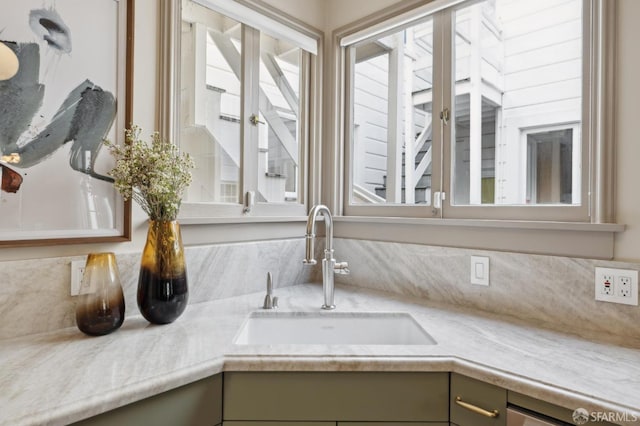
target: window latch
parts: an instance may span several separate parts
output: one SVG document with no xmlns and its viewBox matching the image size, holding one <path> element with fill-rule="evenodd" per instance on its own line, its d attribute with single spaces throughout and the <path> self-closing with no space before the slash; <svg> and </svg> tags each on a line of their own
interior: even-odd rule
<svg viewBox="0 0 640 426">
<path fill-rule="evenodd" d="M 442 120 L 444 125 L 447 125 L 449 121 L 450 117 L 450 112 L 448 108 L 444 108 L 440 113 L 440 119 Z"/>
<path fill-rule="evenodd" d="M 259 120 L 259 116 L 255 114 L 252 114 L 249 118 L 250 123 L 256 126 L 260 123 L 261 124 L 267 124 L 264 122 Z"/>
<path fill-rule="evenodd" d="M 247 214 L 251 212 L 252 208 L 255 203 L 255 192 L 253 191 L 247 191 L 245 195 L 245 201 L 243 211 L 244 214 Z"/>
<path fill-rule="evenodd" d="M 434 192 L 433 207 L 436 209 L 441 209 L 442 207 L 442 203 L 446 198 L 446 193 L 444 192 Z"/>
</svg>

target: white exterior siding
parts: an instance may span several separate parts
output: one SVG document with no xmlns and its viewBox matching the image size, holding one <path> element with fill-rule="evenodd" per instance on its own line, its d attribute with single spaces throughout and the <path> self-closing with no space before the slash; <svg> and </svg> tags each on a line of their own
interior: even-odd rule
<svg viewBox="0 0 640 426">
<path fill-rule="evenodd" d="M 498 3 L 498 10 L 502 17 L 501 25 L 505 51 L 502 129 L 502 141 L 496 154 L 498 164 L 505 164 L 496 170 L 496 203 L 521 204 L 527 203 L 526 194 L 526 139 L 522 137 L 522 130 L 538 127 L 542 128 L 559 124 L 580 122 L 582 111 L 582 39 L 581 0 L 558 1 L 548 0 L 529 2 L 504 0 Z M 575 165 L 581 158 L 574 158 Z"/>
</svg>

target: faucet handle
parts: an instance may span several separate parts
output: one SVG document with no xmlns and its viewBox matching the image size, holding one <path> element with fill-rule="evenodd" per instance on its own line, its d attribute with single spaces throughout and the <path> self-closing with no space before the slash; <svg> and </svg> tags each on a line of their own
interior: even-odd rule
<svg viewBox="0 0 640 426">
<path fill-rule="evenodd" d="M 343 275 L 347 275 L 351 272 L 350 271 L 348 267 L 348 262 L 336 262 L 334 268 L 334 272 L 337 274 Z"/>
<path fill-rule="evenodd" d="M 273 309 L 273 302 L 270 294 L 265 295 L 262 309 Z"/>
<path fill-rule="evenodd" d="M 317 264 L 317 261 L 315 259 L 311 258 L 312 259 L 303 259 L 303 264 L 305 265 L 312 266 Z"/>
</svg>

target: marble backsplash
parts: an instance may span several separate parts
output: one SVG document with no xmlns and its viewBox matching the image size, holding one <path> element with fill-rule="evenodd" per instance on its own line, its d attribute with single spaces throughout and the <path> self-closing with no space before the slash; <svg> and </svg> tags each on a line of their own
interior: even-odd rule
<svg viewBox="0 0 640 426">
<path fill-rule="evenodd" d="M 640 307 L 594 301 L 594 266 L 601 266 L 640 270 L 640 264 L 501 252 L 474 250 L 337 238 L 335 242 L 335 257 L 340 261 L 349 261 L 350 275 L 336 275 L 336 282 L 343 285 L 367 288 L 414 297 L 463 309 L 474 309 L 511 317 L 515 320 L 582 336 L 620 340 L 631 339 L 640 343 Z M 267 272 L 273 272 L 275 288 L 307 282 L 320 282 L 319 267 L 307 268 L 300 261 L 304 252 L 304 238 L 186 247 L 186 255 L 190 286 L 190 304 L 265 291 Z M 0 273 L 3 278 L 0 292 L 0 339 L 54 330 L 75 325 L 75 298 L 69 295 L 70 261 L 84 258 L 80 256 L 0 262 Z M 117 253 L 117 259 L 126 301 L 126 316 L 137 315 L 136 291 L 141 253 Z M 470 285 L 470 255 L 488 256 L 490 260 L 490 286 Z M 322 249 L 320 240 L 316 246 L 319 259 Z M 256 300 L 257 308 L 263 300 Z"/>
<path fill-rule="evenodd" d="M 304 256 L 304 238 L 280 240 L 187 247 L 185 251 L 190 290 L 189 304 L 263 291 L 266 289 L 266 274 L 271 271 L 277 288 L 311 281 L 312 269 L 304 267 L 301 260 Z M 2 281 L 0 288 L 0 339 L 48 331 L 75 326 L 75 297 L 70 296 L 70 261 L 87 258 L 78 256 L 0 262 L 0 274 Z M 136 293 L 141 253 L 116 253 L 126 304 L 126 317 L 139 314 L 136 302 Z M 256 307 L 260 306 L 263 300 L 256 300 Z"/>
<path fill-rule="evenodd" d="M 586 337 L 599 337 L 619 340 L 632 339 L 640 342 L 640 307 L 594 301 L 594 267 L 599 266 L 640 270 L 640 264 L 515 253 L 461 249 L 409 244 L 347 239 L 335 239 L 335 256 L 339 261 L 349 261 L 350 275 L 336 275 L 336 283 L 367 288 L 422 298 L 433 302 L 490 312 L 511 317 L 516 320 Z M 470 255 L 488 256 L 490 260 L 490 283 L 488 287 L 470 284 Z"/>
</svg>

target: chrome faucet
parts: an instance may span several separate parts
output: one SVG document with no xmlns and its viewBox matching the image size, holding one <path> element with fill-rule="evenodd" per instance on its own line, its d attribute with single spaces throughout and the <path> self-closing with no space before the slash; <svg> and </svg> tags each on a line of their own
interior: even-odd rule
<svg viewBox="0 0 640 426">
<path fill-rule="evenodd" d="M 267 272 L 267 288 L 265 298 L 263 304 L 263 309 L 274 309 L 278 308 L 278 297 L 273 296 L 273 281 L 271 272 Z"/>
<path fill-rule="evenodd" d="M 322 270 L 324 302 L 322 309 L 330 310 L 335 309 L 334 298 L 334 273 L 345 274 L 349 273 L 348 262 L 337 262 L 333 257 L 334 252 L 333 247 L 333 220 L 329 209 L 324 205 L 316 205 L 311 210 L 308 217 L 306 232 L 306 244 L 304 264 L 309 265 L 315 265 L 317 262 L 314 257 L 314 245 L 317 216 L 321 214 L 323 216 L 325 224 L 325 236 L 326 240 L 324 254 L 324 258 L 322 261 Z"/>
</svg>

